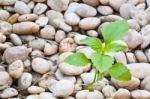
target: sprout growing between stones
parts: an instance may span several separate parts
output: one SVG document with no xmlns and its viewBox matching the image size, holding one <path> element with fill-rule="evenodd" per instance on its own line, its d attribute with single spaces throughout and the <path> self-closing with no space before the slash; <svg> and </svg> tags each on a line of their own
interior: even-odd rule
<svg viewBox="0 0 150 99">
<path fill-rule="evenodd" d="M 91 55 L 90 60 L 86 57 L 83 53 L 77 52 L 67 57 L 64 61 L 69 64 L 71 65 L 83 67 L 90 63 L 94 67 L 96 68 L 94 79 L 91 84 L 88 85 L 87 88 L 90 91 L 94 91 L 93 85 L 96 81 L 101 80 L 102 80 L 106 71 L 108 71 L 111 77 L 118 80 L 125 81 L 131 80 L 131 74 L 128 68 L 122 63 L 114 63 L 114 59 L 113 57 L 108 55 L 109 52 L 116 52 L 125 50 L 127 47 L 127 45 L 121 40 L 127 35 L 128 29 L 128 24 L 126 20 L 121 20 L 113 22 L 112 22 L 102 27 L 101 31 L 105 42 L 103 44 L 100 39 L 93 37 L 88 37 L 84 39 L 81 40 L 82 43 L 89 46 L 90 47 L 94 50 L 96 51 Z"/>
</svg>

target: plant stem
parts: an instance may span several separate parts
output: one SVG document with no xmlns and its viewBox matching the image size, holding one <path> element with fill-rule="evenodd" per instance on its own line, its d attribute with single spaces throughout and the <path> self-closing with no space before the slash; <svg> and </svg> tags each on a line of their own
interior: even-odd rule
<svg viewBox="0 0 150 99">
<path fill-rule="evenodd" d="M 94 78 L 91 84 L 93 85 L 96 81 L 98 70 L 96 70 L 95 73 Z"/>
<path fill-rule="evenodd" d="M 89 92 L 93 92 L 94 90 L 93 85 L 96 81 L 98 70 L 96 70 L 95 73 L 94 78 L 91 84 L 88 85 L 88 88 Z"/>
<path fill-rule="evenodd" d="M 89 90 L 89 92 L 93 92 L 94 91 L 93 84 L 96 82 L 97 76 L 99 73 L 100 72 L 96 69 L 95 73 L 94 78 L 91 84 L 88 84 L 87 88 L 88 87 L 87 89 Z M 102 51 L 101 54 L 104 55 L 104 51 Z"/>
</svg>

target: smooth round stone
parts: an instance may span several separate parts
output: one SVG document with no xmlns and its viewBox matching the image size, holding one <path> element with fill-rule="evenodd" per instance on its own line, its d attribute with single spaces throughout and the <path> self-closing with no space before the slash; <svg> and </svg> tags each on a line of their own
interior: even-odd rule
<svg viewBox="0 0 150 99">
<path fill-rule="evenodd" d="M 5 89 L 4 89 L 0 95 L 1 98 L 10 98 L 18 95 L 18 91 L 16 89 L 12 88 L 7 88 Z"/>
<path fill-rule="evenodd" d="M 146 8 L 146 4 L 145 3 L 141 3 L 137 5 L 136 8 L 140 10 L 145 10 Z"/>
<path fill-rule="evenodd" d="M 6 40 L 6 36 L 2 33 L 0 33 L 0 43 L 4 43 Z"/>
<path fill-rule="evenodd" d="M 42 30 L 41 28 L 40 35 L 41 37 L 45 39 L 50 39 L 51 40 L 55 38 L 55 35 L 56 31 L 54 27 L 50 25 L 46 25 Z"/>
<path fill-rule="evenodd" d="M 131 92 L 132 97 L 136 99 L 149 99 L 150 97 L 150 92 L 146 90 L 135 90 Z"/>
<path fill-rule="evenodd" d="M 143 51 L 139 50 L 137 50 L 135 51 L 135 55 L 136 59 L 140 62 L 144 62 L 147 63 L 148 62 L 148 58 L 146 56 Z"/>
<path fill-rule="evenodd" d="M 83 2 L 87 4 L 95 7 L 99 5 L 100 1 L 99 3 L 99 0 L 83 0 Z"/>
<path fill-rule="evenodd" d="M 8 73 L 9 72 L 4 71 L 0 71 L 0 85 L 2 86 L 6 84 L 8 84 L 9 80 L 11 79 Z"/>
<path fill-rule="evenodd" d="M 41 87 L 47 90 L 48 90 L 48 86 L 49 87 L 58 81 L 54 78 L 55 77 L 49 76 L 47 74 L 46 78 L 45 78 L 38 82 L 39 87 Z"/>
<path fill-rule="evenodd" d="M 76 12 L 79 16 L 84 17 L 92 17 L 96 15 L 97 13 L 96 9 L 93 7 L 86 4 L 81 3 L 81 4 L 78 5 L 76 9 Z"/>
<path fill-rule="evenodd" d="M 131 90 L 136 89 L 140 84 L 140 80 L 138 78 L 134 77 L 131 77 L 133 78 L 129 81 L 121 81 L 113 79 L 112 80 L 112 81 L 114 84 L 115 85 L 119 88 L 125 88 Z"/>
<path fill-rule="evenodd" d="M 94 29 L 99 26 L 97 25 L 100 25 L 100 21 L 101 22 L 99 18 L 93 17 L 88 17 L 90 18 L 85 18 L 80 21 L 79 23 L 79 27 L 84 30 L 89 30 Z"/>
<path fill-rule="evenodd" d="M 0 43 L 0 51 L 5 51 L 6 49 L 12 47 L 10 45 L 5 43 L 6 44 Z"/>
<path fill-rule="evenodd" d="M 0 28 L 1 26 L 0 32 L 4 33 L 5 34 L 10 34 L 12 31 L 12 25 L 9 23 L 5 21 L 1 21 L 0 19 Z"/>
<path fill-rule="evenodd" d="M 26 72 L 24 72 L 21 76 L 19 80 L 18 81 L 18 87 L 21 89 L 26 89 L 31 86 L 33 77 L 32 76 L 30 73 Z"/>
<path fill-rule="evenodd" d="M 114 99 L 130 99 L 131 97 L 131 96 L 130 92 L 126 89 L 121 88 L 116 92 L 114 93 L 113 98 Z"/>
<path fill-rule="evenodd" d="M 49 19 L 49 23 L 53 26 L 57 28 L 59 28 L 67 32 L 70 32 L 72 29 L 72 27 L 65 23 L 64 17 L 63 17 L 62 13 L 52 10 L 48 11 L 47 10 L 46 15 L 47 15 Z"/>
<path fill-rule="evenodd" d="M 61 40 L 65 39 L 66 35 L 64 31 L 60 30 L 58 30 L 55 35 L 55 41 L 58 42 L 63 41 Z"/>
<path fill-rule="evenodd" d="M 36 21 L 35 23 L 39 25 L 41 27 L 43 27 L 47 25 L 48 23 L 48 17 L 46 17 L 42 16 L 44 17 L 39 17 Z"/>
<path fill-rule="evenodd" d="M 109 4 L 109 0 L 99 0 L 101 4 L 106 5 L 108 5 Z"/>
<path fill-rule="evenodd" d="M 66 23 L 73 26 L 78 24 L 80 20 L 80 18 L 77 14 L 70 12 L 71 13 L 67 13 L 64 15 Z"/>
<path fill-rule="evenodd" d="M 120 14 L 123 18 L 130 19 L 131 17 L 130 12 L 132 11 L 130 10 L 136 9 L 134 5 L 130 3 L 124 3 L 126 4 L 122 4 L 119 10 Z"/>
<path fill-rule="evenodd" d="M 15 61 L 11 64 L 9 65 L 8 70 L 8 71 L 10 75 L 11 76 L 16 79 L 20 78 L 23 72 L 24 68 L 23 62 L 21 60 L 17 60 Z"/>
<path fill-rule="evenodd" d="M 128 25 L 130 29 L 133 29 L 137 31 L 140 31 L 140 26 L 136 20 L 135 19 L 132 19 L 128 20 Z"/>
<path fill-rule="evenodd" d="M 74 85 L 73 82 L 66 80 L 61 80 L 55 83 L 51 86 L 49 88 L 50 91 L 52 91 L 53 95 L 57 97 L 66 97 L 72 94 L 74 89 Z M 62 88 L 62 86 L 63 86 L 63 87 Z"/>
<path fill-rule="evenodd" d="M 24 46 L 19 46 L 15 47 L 11 47 L 6 49 L 3 55 L 4 58 L 7 63 L 9 64 L 17 60 L 22 60 L 23 61 L 27 59 L 28 57 L 28 53 L 29 55 L 28 49 Z"/>
<path fill-rule="evenodd" d="M 32 94 L 36 94 L 44 92 L 46 90 L 44 88 L 36 86 L 31 86 L 28 88 L 28 92 Z"/>
<path fill-rule="evenodd" d="M 122 4 L 123 4 L 128 0 L 109 0 L 109 5 L 113 7 L 117 12 Z"/>
<path fill-rule="evenodd" d="M 114 57 L 116 61 L 117 62 L 118 62 L 122 63 L 127 64 L 127 60 L 124 52 L 117 52 L 117 54 L 116 52 Z"/>
<path fill-rule="evenodd" d="M 47 17 L 49 18 L 49 23 L 54 26 L 57 27 L 58 27 L 55 21 L 56 19 L 62 22 L 64 21 L 63 14 L 54 10 L 50 10 L 46 12 Z"/>
<path fill-rule="evenodd" d="M 1 10 L 0 8 L 0 20 L 6 21 L 10 16 L 9 12 L 5 10 Z"/>
<path fill-rule="evenodd" d="M 30 34 L 35 33 L 39 31 L 39 26 L 33 22 L 23 22 L 19 23 L 15 23 L 13 26 L 13 32 L 17 34 Z"/>
<path fill-rule="evenodd" d="M 135 30 L 131 29 L 129 29 L 128 33 L 124 40 L 126 44 L 127 44 L 130 49 L 135 49 L 136 48 L 143 43 L 143 39 L 142 35 Z"/>
<path fill-rule="evenodd" d="M 79 4 L 80 3 L 75 2 L 71 2 L 73 3 L 70 3 L 65 13 L 72 12 L 74 12 L 75 14 L 76 9 Z"/>
<path fill-rule="evenodd" d="M 150 29 L 150 25 L 146 25 L 142 27 L 141 31 L 140 31 L 143 37 L 143 42 L 141 46 L 142 49 L 146 48 L 150 43 L 150 39 L 149 41 L 150 37 L 150 33 L 149 35 Z"/>
<path fill-rule="evenodd" d="M 33 11 L 33 13 L 38 14 L 36 15 L 40 15 L 43 14 L 46 10 L 48 8 L 46 4 L 42 3 L 37 3 L 34 8 Z"/>
<path fill-rule="evenodd" d="M 102 79 L 102 80 L 95 82 L 93 86 L 95 90 L 97 90 L 101 91 L 105 86 L 109 84 L 109 81 L 105 78 Z"/>
<path fill-rule="evenodd" d="M 18 46 L 21 46 L 22 44 L 21 38 L 16 34 L 10 34 L 10 38 L 12 42 L 13 43 Z"/>
<path fill-rule="evenodd" d="M 116 91 L 116 90 L 113 86 L 107 85 L 102 89 L 102 93 L 103 91 L 104 96 L 108 98 L 113 96 L 113 95 Z"/>
<path fill-rule="evenodd" d="M 46 42 L 44 39 L 39 38 L 34 40 L 33 40 L 28 43 L 29 47 L 30 47 L 34 50 L 43 50 L 45 46 Z"/>
<path fill-rule="evenodd" d="M 34 71 L 39 73 L 41 74 L 48 73 L 46 72 L 50 71 L 50 66 L 47 60 L 40 58 L 36 58 L 32 60 L 32 67 Z"/>
<path fill-rule="evenodd" d="M 83 80 L 84 84 L 88 84 L 92 83 L 92 82 L 94 79 L 94 73 L 84 73 L 80 75 L 81 79 Z"/>
<path fill-rule="evenodd" d="M 98 36 L 98 32 L 94 30 L 89 30 L 88 32 L 87 30 L 87 35 L 93 37 L 97 37 Z"/>
<path fill-rule="evenodd" d="M 42 92 L 41 94 L 40 92 L 39 99 L 57 99 L 52 93 L 48 92 Z"/>
<path fill-rule="evenodd" d="M 73 82 L 74 84 L 76 81 L 76 80 L 75 76 L 71 76 L 65 75 L 58 69 L 57 70 L 55 73 L 56 78 L 59 80 L 68 80 Z"/>
<path fill-rule="evenodd" d="M 33 10 L 35 5 L 35 2 L 33 0 L 28 3 L 28 7 Z"/>
<path fill-rule="evenodd" d="M 113 9 L 111 7 L 107 6 L 99 6 L 97 9 L 100 14 L 103 15 L 109 15 L 113 13 Z"/>
<path fill-rule="evenodd" d="M 136 59 L 134 54 L 130 52 L 126 53 L 126 55 L 128 63 L 136 63 Z"/>
<path fill-rule="evenodd" d="M 38 17 L 36 14 L 25 14 L 20 16 L 19 15 L 18 20 L 19 22 L 26 21 L 34 21 L 39 18 Z"/>
<path fill-rule="evenodd" d="M 46 55 L 51 55 L 56 54 L 58 50 L 58 46 L 56 42 L 52 43 L 46 43 L 44 49 L 45 56 Z"/>
<path fill-rule="evenodd" d="M 18 13 L 14 13 L 16 14 L 11 15 L 8 19 L 7 21 L 12 24 L 16 23 L 18 19 L 19 15 Z"/>
<path fill-rule="evenodd" d="M 124 20 L 123 19 L 121 16 L 117 15 L 107 15 L 109 16 L 105 16 L 105 20 L 109 22 L 120 20 Z"/>
<path fill-rule="evenodd" d="M 39 95 L 30 95 L 25 98 L 27 99 L 39 99 Z"/>
<path fill-rule="evenodd" d="M 80 34 L 75 34 L 74 37 L 75 42 L 78 44 L 82 44 L 81 40 L 86 38 L 88 36 Z"/>
<path fill-rule="evenodd" d="M 14 3 L 18 0 L 0 0 L 0 5 L 5 5 L 6 6 L 16 4 Z"/>
<path fill-rule="evenodd" d="M 71 65 L 70 65 L 66 63 L 61 63 L 59 66 L 60 71 L 64 74 L 72 76 L 70 75 L 79 75 L 83 73 L 84 71 L 90 67 L 90 64 L 86 65 L 88 66 L 82 67 L 78 67 Z"/>
<path fill-rule="evenodd" d="M 147 76 L 143 79 L 141 83 L 141 87 L 146 90 L 150 91 L 150 82 L 149 84 L 150 80 L 150 75 Z"/>
<path fill-rule="evenodd" d="M 144 79 L 146 76 L 150 75 L 150 70 L 149 72 L 150 66 L 150 64 L 148 63 L 131 63 L 133 64 L 128 64 L 127 66 L 131 72 L 133 76 L 140 79 Z M 137 73 L 137 71 L 138 71 L 138 72 Z"/>
<path fill-rule="evenodd" d="M 30 9 L 27 5 L 27 4 L 21 1 L 17 1 L 14 6 L 15 12 L 19 13 L 20 14 L 29 14 L 30 13 Z"/>
<path fill-rule="evenodd" d="M 69 0 L 48 0 L 47 3 L 50 8 L 56 11 L 60 11 L 58 12 L 65 11 L 67 9 L 69 2 Z"/>
<path fill-rule="evenodd" d="M 129 13 L 131 13 L 131 18 L 135 19 L 141 27 L 142 27 L 148 24 L 148 17 L 149 19 L 148 13 L 144 10 L 133 10 Z"/>
<path fill-rule="evenodd" d="M 102 93 L 96 90 L 94 92 L 90 92 L 87 90 L 81 90 L 83 91 L 78 91 L 76 95 L 76 99 L 104 99 L 104 97 Z"/>
</svg>

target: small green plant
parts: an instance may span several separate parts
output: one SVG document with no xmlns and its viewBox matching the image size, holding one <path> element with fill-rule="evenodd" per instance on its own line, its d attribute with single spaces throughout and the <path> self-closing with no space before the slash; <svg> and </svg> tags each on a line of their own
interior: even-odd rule
<svg viewBox="0 0 150 99">
<path fill-rule="evenodd" d="M 87 87 L 89 91 L 94 91 L 93 84 L 98 80 L 102 80 L 106 71 L 108 71 L 111 77 L 118 80 L 125 81 L 131 80 L 131 74 L 127 67 L 122 63 L 115 63 L 113 57 L 108 55 L 109 52 L 116 52 L 125 50 L 127 47 L 127 45 L 120 39 L 122 39 L 127 35 L 128 29 L 128 24 L 126 20 L 121 20 L 113 22 L 112 22 L 107 25 L 104 25 L 101 30 L 102 34 L 103 37 L 105 42 L 103 44 L 100 39 L 93 37 L 88 37 L 84 39 L 81 40 L 82 43 L 87 45 L 96 51 L 91 55 L 90 60 L 86 57 L 83 53 L 77 52 L 67 57 L 64 61 L 69 64 L 82 67 L 85 66 L 90 63 L 91 64 L 96 68 L 94 79 L 91 84 L 90 83 Z"/>
</svg>

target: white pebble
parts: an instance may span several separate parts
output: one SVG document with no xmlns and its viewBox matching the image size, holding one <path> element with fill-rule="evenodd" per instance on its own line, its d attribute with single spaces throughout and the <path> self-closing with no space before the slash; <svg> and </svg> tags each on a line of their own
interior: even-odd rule
<svg viewBox="0 0 150 99">
<path fill-rule="evenodd" d="M 48 73 L 46 72 L 50 71 L 50 66 L 47 60 L 40 58 L 36 58 L 32 60 L 32 67 L 34 71 L 39 73 L 41 74 Z"/>
<path fill-rule="evenodd" d="M 44 92 L 46 90 L 44 88 L 36 86 L 31 86 L 28 88 L 28 92 L 32 94 L 36 94 Z"/>
<path fill-rule="evenodd" d="M 46 4 L 42 3 L 37 3 L 34 8 L 33 11 L 33 13 L 38 14 L 36 15 L 40 15 L 43 14 L 46 10 L 48 8 Z"/>
<path fill-rule="evenodd" d="M 15 61 L 11 64 L 9 65 L 8 70 L 8 71 L 10 75 L 11 76 L 16 79 L 20 78 L 23 72 L 24 68 L 23 62 L 20 60 L 16 60 L 18 61 Z"/>
<path fill-rule="evenodd" d="M 30 9 L 25 3 L 21 1 L 17 1 L 14 6 L 15 12 L 16 12 L 20 14 L 26 14 L 30 13 Z"/>
<path fill-rule="evenodd" d="M 39 25 L 41 27 L 46 26 L 48 23 L 48 17 L 42 16 L 43 17 L 39 17 L 36 21 L 35 23 Z"/>
</svg>

